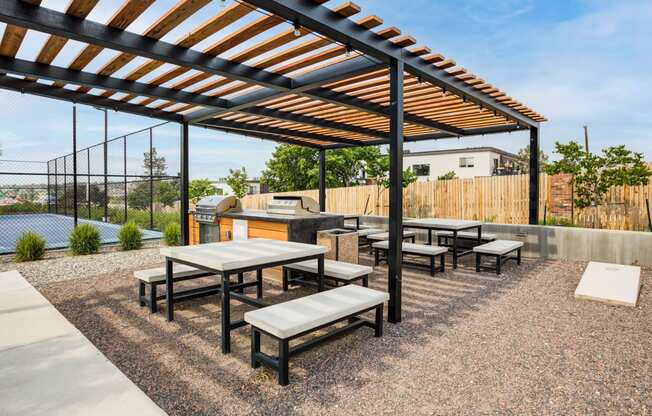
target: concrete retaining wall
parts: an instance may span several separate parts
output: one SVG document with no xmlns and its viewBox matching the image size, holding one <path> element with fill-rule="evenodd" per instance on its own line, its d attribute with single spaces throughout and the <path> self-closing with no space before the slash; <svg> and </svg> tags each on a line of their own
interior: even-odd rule
<svg viewBox="0 0 652 416">
<path fill-rule="evenodd" d="M 483 227 L 483 231 L 496 234 L 498 238 L 522 241 L 525 243 L 523 255 L 527 257 L 535 257 L 581 261 L 596 261 L 652 267 L 652 233 L 644 232 L 609 230 L 532 225 L 519 225 L 486 223 Z M 366 216 L 361 218 L 361 224 L 387 229 L 387 217 Z M 424 241 L 428 238 L 425 231 L 418 230 L 417 239 Z"/>
</svg>

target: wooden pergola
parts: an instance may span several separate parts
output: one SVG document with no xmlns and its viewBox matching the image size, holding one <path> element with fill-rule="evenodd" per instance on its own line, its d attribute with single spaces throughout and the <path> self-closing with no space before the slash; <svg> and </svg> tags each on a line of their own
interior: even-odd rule
<svg viewBox="0 0 652 416">
<path fill-rule="evenodd" d="M 384 27 L 382 19 L 374 15 L 359 17 L 361 9 L 351 1 L 331 8 L 323 4 L 329 0 L 253 0 L 239 1 L 181 0 L 169 10 L 160 10 L 160 17 L 140 34 L 127 30 L 146 10 L 157 3 L 153 0 L 126 0 L 104 24 L 87 19 L 99 0 L 70 0 L 64 13 L 39 6 L 42 0 L 7 0 L 0 2 L 0 21 L 7 24 L 0 45 L 0 88 L 181 123 L 181 219 L 184 241 L 188 242 L 188 125 L 192 125 L 320 149 L 320 205 L 325 209 L 325 153 L 329 148 L 389 144 L 390 162 L 390 187 L 389 322 L 401 321 L 401 290 L 402 176 L 403 142 L 408 142 L 530 130 L 530 167 L 529 210 L 530 224 L 538 220 L 539 125 L 545 118 L 479 77 L 393 27 Z M 161 39 L 203 7 L 215 9 L 211 17 L 173 43 Z M 37 56 L 30 60 L 15 58 L 28 30 L 48 35 Z M 77 55 L 66 67 L 52 64 L 70 39 L 84 44 Z M 85 69 L 96 59 L 104 60 L 95 73 Z M 128 65 L 135 66 L 122 76 L 115 75 Z M 109 59 L 103 50 L 115 51 Z"/>
</svg>

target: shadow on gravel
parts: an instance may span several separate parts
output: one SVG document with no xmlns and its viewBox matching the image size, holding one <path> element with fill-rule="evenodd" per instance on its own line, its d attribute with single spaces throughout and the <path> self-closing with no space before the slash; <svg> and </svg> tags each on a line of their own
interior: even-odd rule
<svg viewBox="0 0 652 416">
<path fill-rule="evenodd" d="M 356 391 L 371 381 L 384 380 L 392 382 L 392 360 L 409 360 L 409 352 L 444 333 L 471 314 L 480 311 L 485 304 L 509 291 L 521 281 L 541 274 L 548 264 L 540 260 L 525 260 L 521 267 L 509 262 L 500 278 L 490 273 L 475 273 L 470 258 L 464 258 L 458 270 L 448 270 L 433 277 L 418 269 L 403 268 L 403 321 L 400 325 L 386 324 L 384 338 L 374 339 L 372 330 L 365 328 L 294 357 L 290 366 L 290 386 L 281 389 L 276 383 L 276 374 L 262 370 L 253 371 L 249 365 L 250 332 L 246 327 L 232 333 L 232 355 L 224 356 L 219 351 L 219 310 L 217 297 L 205 298 L 176 305 L 174 322 L 169 323 L 164 320 L 164 306 L 158 314 L 151 315 L 146 308 L 139 307 L 136 298 L 136 284 L 131 274 L 67 281 L 41 288 L 42 293 L 115 364 L 150 397 L 170 415 L 237 414 L 292 414 L 305 405 L 326 412 L 338 405 L 342 410 L 357 403 Z M 293 289 L 284 294 L 274 282 L 266 282 L 265 295 L 268 302 L 275 303 L 309 294 L 307 289 Z M 386 265 L 376 267 L 370 286 L 380 290 L 387 290 Z M 232 317 L 237 320 L 250 307 L 233 301 Z M 371 264 L 371 258 L 363 255 L 360 263 Z M 272 352 L 272 345 L 264 341 L 263 349 Z M 192 286 L 206 282 L 192 281 L 184 286 Z"/>
</svg>

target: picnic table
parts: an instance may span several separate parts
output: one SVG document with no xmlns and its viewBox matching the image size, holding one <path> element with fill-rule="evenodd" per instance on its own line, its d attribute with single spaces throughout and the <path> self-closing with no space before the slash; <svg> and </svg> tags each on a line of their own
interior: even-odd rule
<svg viewBox="0 0 652 416">
<path fill-rule="evenodd" d="M 436 218 L 425 218 L 421 219 L 409 219 L 403 220 L 403 228 L 423 229 L 428 231 L 428 244 L 432 245 L 432 230 L 448 231 L 453 233 L 453 243 L 451 248 L 453 260 L 453 268 L 457 268 L 458 259 L 463 256 L 474 253 L 472 249 L 460 251 L 458 245 L 458 233 L 466 230 L 477 229 L 477 245 L 481 245 L 481 232 L 482 222 L 478 221 Z"/>
<path fill-rule="evenodd" d="M 324 258 L 327 248 L 322 246 L 293 242 L 264 239 L 249 239 L 188 246 L 160 248 L 160 252 L 166 259 L 166 289 L 167 321 L 174 320 L 173 276 L 174 263 L 188 265 L 214 274 L 221 277 L 221 345 L 222 353 L 226 354 L 230 352 L 230 331 L 247 325 L 244 320 L 231 322 L 230 309 L 230 299 L 232 298 L 257 308 L 269 306 L 259 300 L 263 298 L 262 269 L 313 259 L 318 259 L 317 285 L 320 292 L 323 288 L 324 266 Z M 256 300 L 243 294 L 244 288 L 253 286 L 257 287 Z M 243 273 L 256 270 L 256 282 L 244 282 Z M 230 280 L 233 275 L 238 275 L 238 283 L 232 283 Z"/>
</svg>

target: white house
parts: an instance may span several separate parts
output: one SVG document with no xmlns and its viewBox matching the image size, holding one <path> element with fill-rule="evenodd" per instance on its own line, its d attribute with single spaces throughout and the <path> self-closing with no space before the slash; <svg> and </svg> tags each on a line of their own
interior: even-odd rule
<svg viewBox="0 0 652 416">
<path fill-rule="evenodd" d="M 261 184 L 260 178 L 252 178 L 247 180 L 247 183 L 249 187 L 247 194 L 251 195 L 256 194 L 264 193 L 268 192 L 268 186 Z M 221 178 L 218 180 L 211 183 L 218 190 L 218 194 L 223 195 L 233 195 L 233 191 L 231 187 L 226 183 L 226 178 Z"/>
<path fill-rule="evenodd" d="M 488 176 L 512 174 L 521 172 L 523 168 L 522 161 L 517 155 L 492 147 L 479 147 L 473 148 L 440 150 L 413 152 L 405 153 L 403 163 L 406 170 L 409 166 L 416 173 L 420 181 L 438 180 L 437 178 L 452 171 L 457 178 L 470 178 L 478 176 Z"/>
</svg>

